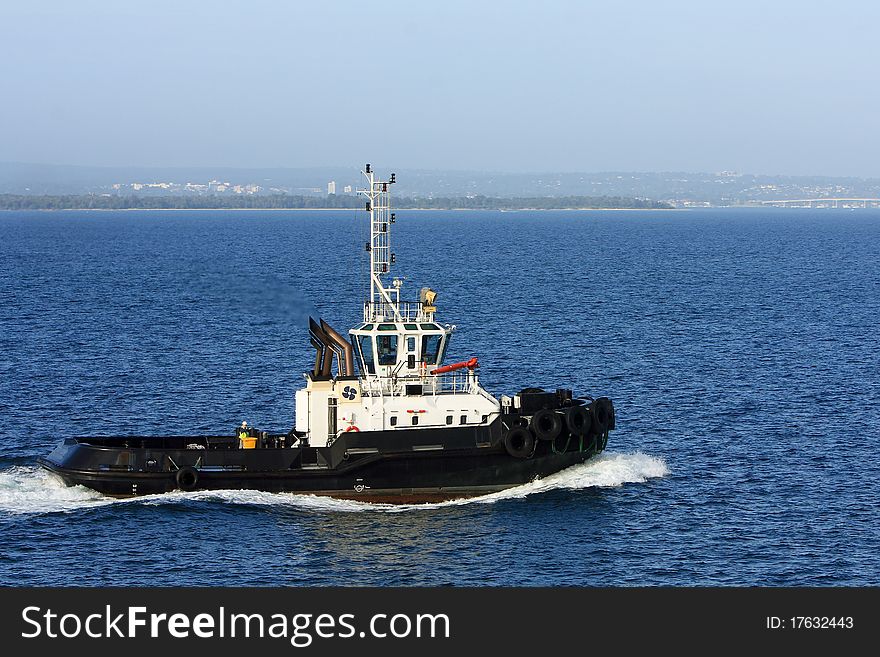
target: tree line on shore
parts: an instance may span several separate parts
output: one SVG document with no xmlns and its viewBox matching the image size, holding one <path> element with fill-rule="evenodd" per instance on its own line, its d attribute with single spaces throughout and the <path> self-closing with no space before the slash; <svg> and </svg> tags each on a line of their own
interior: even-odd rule
<svg viewBox="0 0 880 657">
<path fill-rule="evenodd" d="M 130 195 L 32 195 L 0 194 L 0 210 L 56 210 L 79 209 L 110 210 L 135 209 L 327 209 L 364 208 L 365 198 L 346 195 L 310 196 L 281 194 L 265 195 L 144 196 Z M 434 198 L 404 197 L 395 199 L 395 209 L 464 209 L 487 210 L 552 209 L 665 209 L 673 207 L 667 203 L 638 198 L 607 196 L 528 197 L 512 198 L 478 196 Z"/>
</svg>

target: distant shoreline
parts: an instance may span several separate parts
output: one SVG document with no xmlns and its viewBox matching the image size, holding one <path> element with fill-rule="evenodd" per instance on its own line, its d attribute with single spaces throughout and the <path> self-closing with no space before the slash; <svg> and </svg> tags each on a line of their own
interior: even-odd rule
<svg viewBox="0 0 880 657">
<path fill-rule="evenodd" d="M 364 209 L 366 201 L 362 197 L 329 195 L 325 197 L 284 195 L 196 196 L 132 196 L 79 194 L 57 195 L 0 194 L 0 209 L 9 210 L 274 210 L 332 210 L 343 211 Z M 446 210 L 495 211 L 642 209 L 673 209 L 671 204 L 643 198 L 617 196 L 491 197 L 477 195 L 473 196 L 424 198 L 418 197 L 400 197 L 394 201 L 395 210 Z"/>
</svg>

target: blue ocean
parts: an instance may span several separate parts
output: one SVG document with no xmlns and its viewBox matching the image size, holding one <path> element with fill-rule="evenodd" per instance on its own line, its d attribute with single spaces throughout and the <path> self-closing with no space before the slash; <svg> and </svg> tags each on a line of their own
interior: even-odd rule
<svg viewBox="0 0 880 657">
<path fill-rule="evenodd" d="M 313 361 L 306 319 L 320 316 L 343 332 L 358 322 L 367 282 L 367 218 L 363 211 L 4 212 L 0 221 L 0 585 L 243 586 L 355 585 L 652 586 L 879 586 L 880 575 L 880 210 L 693 209 L 680 211 L 399 212 L 392 243 L 409 298 L 426 285 L 438 290 L 438 320 L 458 326 L 447 357 L 453 362 L 478 356 L 482 384 L 498 396 L 534 386 L 613 398 L 618 416 L 605 453 L 596 459 L 531 484 L 467 501 L 401 507 L 252 491 L 193 492 L 115 501 L 81 487 L 68 488 L 34 464 L 62 438 L 72 435 L 230 433 L 243 421 L 269 431 L 287 431 L 294 423 L 294 393 Z"/>
</svg>

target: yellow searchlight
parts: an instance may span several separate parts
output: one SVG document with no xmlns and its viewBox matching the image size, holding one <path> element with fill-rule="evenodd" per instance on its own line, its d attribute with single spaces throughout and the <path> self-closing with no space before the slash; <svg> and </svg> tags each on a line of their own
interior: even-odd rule
<svg viewBox="0 0 880 657">
<path fill-rule="evenodd" d="M 438 293 L 429 287 L 423 287 L 420 291 L 420 302 L 421 302 L 423 311 L 427 313 L 432 313 L 436 312 L 435 300 Z"/>
</svg>

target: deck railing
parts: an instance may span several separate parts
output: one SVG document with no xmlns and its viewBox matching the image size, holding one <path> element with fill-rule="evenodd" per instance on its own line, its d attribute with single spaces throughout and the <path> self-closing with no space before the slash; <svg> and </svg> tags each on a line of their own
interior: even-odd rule
<svg viewBox="0 0 880 657">
<path fill-rule="evenodd" d="M 414 301 L 402 301 L 398 303 L 383 302 L 364 302 L 364 322 L 386 321 L 391 322 L 397 321 L 408 322 L 433 322 L 434 312 L 426 312 L 422 303 Z"/>
<path fill-rule="evenodd" d="M 369 377 L 362 380 L 362 387 L 363 393 L 369 396 L 397 396 L 408 394 L 408 386 L 421 386 L 421 394 L 426 395 L 451 394 L 476 394 L 479 389 L 479 378 L 474 370 L 449 372 L 444 374 L 400 377 L 396 376 L 378 377 Z"/>
</svg>

